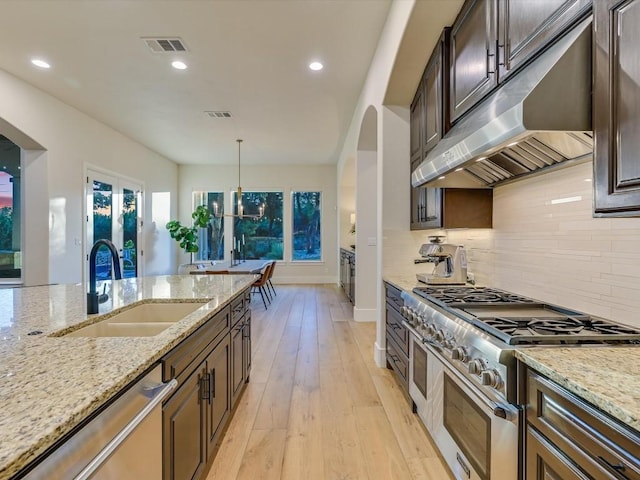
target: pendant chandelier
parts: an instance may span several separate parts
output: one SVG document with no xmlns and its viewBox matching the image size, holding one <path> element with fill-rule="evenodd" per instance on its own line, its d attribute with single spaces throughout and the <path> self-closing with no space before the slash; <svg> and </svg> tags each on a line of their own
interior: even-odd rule
<svg viewBox="0 0 640 480">
<path fill-rule="evenodd" d="M 238 176 L 237 199 L 237 214 L 225 214 L 219 211 L 219 207 L 217 202 L 213 203 L 214 214 L 215 218 L 230 217 L 245 219 L 252 219 L 256 220 L 262 218 L 264 215 L 265 204 L 263 203 L 258 206 L 258 213 L 245 215 L 244 212 L 244 207 L 242 203 L 242 190 L 240 178 L 241 170 L 240 166 L 241 164 L 240 148 L 243 141 L 242 139 L 237 139 L 238 147 Z"/>
</svg>

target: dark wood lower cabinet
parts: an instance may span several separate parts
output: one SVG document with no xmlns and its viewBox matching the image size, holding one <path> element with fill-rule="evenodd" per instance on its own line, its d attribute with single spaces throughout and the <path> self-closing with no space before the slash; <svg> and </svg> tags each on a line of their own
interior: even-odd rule
<svg viewBox="0 0 640 480">
<path fill-rule="evenodd" d="M 387 366 L 393 370 L 396 375 L 397 380 L 408 399 L 409 393 L 409 332 L 402 322 L 403 318 L 399 311 L 403 303 L 401 296 L 401 291 L 392 285 L 385 283 L 386 297 L 385 315 L 386 321 L 386 352 Z"/>
<path fill-rule="evenodd" d="M 205 433 L 202 427 L 206 422 L 206 413 L 202 401 L 202 387 L 204 375 L 204 368 L 199 368 L 190 376 L 163 406 L 163 476 L 164 480 L 192 479 L 199 478 L 206 465 L 206 452 Z"/>
<path fill-rule="evenodd" d="M 251 313 L 249 309 L 249 290 L 239 297 L 166 355 L 163 360 L 164 374 L 177 379 L 180 385 L 175 392 L 163 405 L 163 480 L 195 480 L 203 478 L 212 462 L 234 408 L 249 377 L 251 361 Z M 229 319 L 235 319 L 235 325 L 229 325 Z M 242 305 L 242 311 L 237 308 L 240 300 Z"/>
<path fill-rule="evenodd" d="M 231 405 L 229 391 L 229 381 L 228 383 L 230 358 L 231 351 L 229 338 L 227 335 L 211 353 L 206 361 L 207 373 L 208 374 L 207 381 L 210 390 L 204 403 L 204 407 L 207 412 L 206 419 L 207 428 L 206 429 L 207 439 L 207 459 L 208 461 L 216 450 L 216 444 L 220 438 L 225 426 L 231 411 Z"/>
<path fill-rule="evenodd" d="M 522 366 L 520 373 L 525 383 L 525 390 L 521 402 L 526 404 L 525 466 L 526 480 L 560 480 L 583 479 L 640 480 L 640 434 L 607 415 L 594 406 L 547 378 L 531 369 Z"/>
</svg>

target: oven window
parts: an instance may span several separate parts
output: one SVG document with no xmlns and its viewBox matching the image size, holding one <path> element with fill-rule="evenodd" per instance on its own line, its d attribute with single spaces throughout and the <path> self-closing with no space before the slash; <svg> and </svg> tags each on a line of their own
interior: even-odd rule
<svg viewBox="0 0 640 480">
<path fill-rule="evenodd" d="M 413 374 L 413 382 L 425 399 L 427 396 L 426 386 L 427 380 L 427 353 L 416 340 L 412 340 L 414 343 Z"/>
<path fill-rule="evenodd" d="M 462 391 L 446 373 L 444 379 L 444 410 L 443 414 L 444 426 L 472 465 L 482 480 L 488 480 L 490 477 L 491 419 Z"/>
</svg>

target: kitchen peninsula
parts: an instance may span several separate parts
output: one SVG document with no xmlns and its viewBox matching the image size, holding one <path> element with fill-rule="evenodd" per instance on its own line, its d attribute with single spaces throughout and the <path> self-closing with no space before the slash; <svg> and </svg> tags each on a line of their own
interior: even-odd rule
<svg viewBox="0 0 640 480">
<path fill-rule="evenodd" d="M 254 275 L 187 276 L 136 277 L 107 283 L 109 300 L 100 305 L 100 315 L 86 315 L 86 286 L 82 284 L 48 286 L 0 290 L 0 414 L 0 478 L 4 479 L 16 474 L 152 366 L 210 319 L 245 295 L 255 279 Z M 102 319 L 102 315 L 119 311 L 136 303 L 168 303 L 207 302 L 157 335 L 142 337 L 64 337 L 68 333 Z"/>
</svg>

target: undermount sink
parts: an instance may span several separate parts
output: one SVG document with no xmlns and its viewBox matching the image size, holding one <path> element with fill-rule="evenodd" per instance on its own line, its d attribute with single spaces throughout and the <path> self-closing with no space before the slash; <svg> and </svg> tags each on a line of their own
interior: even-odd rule
<svg viewBox="0 0 640 480">
<path fill-rule="evenodd" d="M 78 329 L 64 335 L 66 337 L 144 337 L 157 335 L 207 303 L 201 302 L 177 303 L 167 302 L 165 303 L 145 303 L 136 305 L 117 314 L 87 326 Z"/>
</svg>

